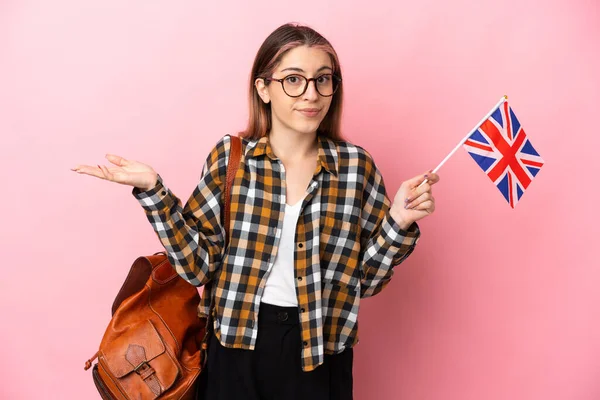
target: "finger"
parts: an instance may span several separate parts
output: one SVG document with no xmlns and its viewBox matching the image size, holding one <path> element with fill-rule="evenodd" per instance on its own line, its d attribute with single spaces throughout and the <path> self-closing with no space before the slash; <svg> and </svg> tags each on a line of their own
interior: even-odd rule
<svg viewBox="0 0 600 400">
<path fill-rule="evenodd" d="M 93 166 L 87 165 L 81 165 L 81 164 L 69 169 L 76 172 L 86 171 L 85 172 L 97 171 L 96 172 L 100 171 L 101 173 L 101 169 L 100 165 Z M 117 167 L 111 167 L 107 169 L 112 173 L 120 169 Z"/>
<path fill-rule="evenodd" d="M 413 201 L 425 193 L 431 193 L 431 186 L 428 181 L 422 185 L 418 187 L 412 189 L 407 195 L 406 200 L 405 198 L 405 203 L 408 203 Z"/>
<path fill-rule="evenodd" d="M 433 197 L 430 192 L 426 192 L 406 203 L 405 209 L 413 209 L 422 203 L 431 200 Z"/>
<path fill-rule="evenodd" d="M 97 167 L 94 167 L 86 165 L 79 165 L 74 168 L 71 168 L 71 170 L 76 172 L 79 174 L 83 174 L 105 179 L 104 175 L 101 169 Z"/>
<path fill-rule="evenodd" d="M 429 213 L 430 213 L 434 212 L 435 208 L 435 203 L 432 199 L 421 203 L 415 207 L 414 206 L 413 210 L 418 211 L 425 211 Z"/>
<path fill-rule="evenodd" d="M 407 184 L 409 188 L 410 189 L 414 188 L 418 186 L 423 182 L 427 180 L 428 176 L 431 173 L 427 172 L 426 173 L 416 176 L 404 182 L 404 184 Z"/>
<path fill-rule="evenodd" d="M 424 175 L 425 179 L 418 185 L 415 187 L 422 187 L 425 183 L 429 183 L 431 186 L 439 181 L 439 175 L 435 174 L 430 171 L 429 172 L 429 173 Z"/>
<path fill-rule="evenodd" d="M 432 185 L 436 183 L 439 182 L 440 177 L 439 176 L 437 173 L 434 173 L 430 171 L 427 175 L 428 175 L 428 177 L 427 179 L 431 186 Z"/>
<path fill-rule="evenodd" d="M 111 154 L 106 154 L 106 158 L 112 163 L 118 166 L 125 166 L 129 164 L 129 160 L 126 159 L 120 156 Z"/>
<path fill-rule="evenodd" d="M 107 167 L 103 165 L 98 165 L 98 166 L 101 170 L 104 176 L 107 180 L 114 180 L 113 178 L 113 174 L 109 171 Z"/>
</svg>

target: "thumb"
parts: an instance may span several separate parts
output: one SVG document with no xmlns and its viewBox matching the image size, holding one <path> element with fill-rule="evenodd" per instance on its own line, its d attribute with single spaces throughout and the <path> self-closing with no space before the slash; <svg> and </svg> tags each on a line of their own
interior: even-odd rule
<svg viewBox="0 0 600 400">
<path fill-rule="evenodd" d="M 120 156 L 111 154 L 106 154 L 106 158 L 112 163 L 118 166 L 127 166 L 129 163 L 130 162 L 126 159 Z"/>
<path fill-rule="evenodd" d="M 430 172 L 425 172 L 425 173 L 414 177 L 404 182 L 408 187 L 410 189 L 414 188 L 418 186 L 429 177 Z"/>
</svg>

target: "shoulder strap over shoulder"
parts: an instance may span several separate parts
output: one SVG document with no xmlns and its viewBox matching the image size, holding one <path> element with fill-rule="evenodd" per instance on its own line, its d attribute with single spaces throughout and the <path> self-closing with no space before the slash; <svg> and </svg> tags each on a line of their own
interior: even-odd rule
<svg viewBox="0 0 600 400">
<path fill-rule="evenodd" d="M 224 208 L 224 217 L 222 222 L 225 230 L 224 249 L 227 245 L 229 240 L 230 208 L 231 193 L 234 179 L 240 163 L 241 157 L 241 141 L 240 137 L 230 135 L 230 151 L 226 175 L 226 183 L 223 196 Z M 210 301 L 209 312 L 207 317 L 206 330 L 202 343 L 203 354 L 204 353 L 206 352 L 208 338 L 211 334 L 213 330 L 213 324 L 215 301 L 214 296 L 210 295 Z M 213 282 L 209 282 L 204 287 L 203 296 L 212 293 L 212 288 Z M 202 358 L 204 365 L 206 362 L 206 358 L 204 354 Z"/>
<path fill-rule="evenodd" d="M 241 158 L 241 140 L 239 136 L 230 135 L 230 140 L 231 144 L 226 177 L 226 185 L 224 195 L 224 222 L 223 220 L 226 235 L 225 240 L 225 245 L 227 244 L 229 237 L 230 213 L 230 208 L 231 192 L 237 169 L 238 170 Z"/>
</svg>

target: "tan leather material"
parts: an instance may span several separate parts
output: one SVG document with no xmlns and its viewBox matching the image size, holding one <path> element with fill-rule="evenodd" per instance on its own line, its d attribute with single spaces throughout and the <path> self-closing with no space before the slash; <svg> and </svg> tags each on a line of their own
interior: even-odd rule
<svg viewBox="0 0 600 400">
<path fill-rule="evenodd" d="M 125 354 L 125 358 L 133 367 L 133 371 L 138 374 L 155 396 L 159 396 L 163 390 L 157 376 L 156 370 L 149 364 L 150 360 L 148 359 L 144 346 L 130 344 Z M 164 353 L 164 348 L 161 353 Z M 151 357 L 152 359 L 156 357 Z"/>
<path fill-rule="evenodd" d="M 136 371 L 140 366 L 148 361 L 146 354 L 145 347 L 138 345 L 133 344 L 129 344 L 126 352 L 124 357 Z M 164 352 L 164 345 L 161 352 Z"/>
<path fill-rule="evenodd" d="M 107 365 L 113 374 L 118 378 L 130 373 L 143 361 L 151 361 L 160 355 L 165 353 L 165 345 L 150 321 L 143 321 L 142 323 L 128 327 L 127 331 L 115 338 L 110 347 L 103 351 L 103 356 Z"/>
<path fill-rule="evenodd" d="M 241 158 L 241 139 L 236 136 L 230 136 L 231 142 L 230 155 L 227 172 L 227 180 L 225 190 L 225 199 L 228 199 L 225 203 L 225 216 L 224 221 L 226 222 L 224 226 L 226 233 L 226 238 L 229 238 L 230 212 L 230 205 L 231 191 L 237 170 L 238 170 Z"/>
<path fill-rule="evenodd" d="M 129 400 L 116 384 L 115 379 L 112 375 L 108 373 L 100 359 L 97 365 L 98 371 L 98 381 L 96 384 L 104 387 L 105 391 L 104 393 L 101 392 L 103 399 Z"/>
<path fill-rule="evenodd" d="M 114 301 L 111 310 L 113 316 L 123 300 L 142 290 L 148 278 L 152 272 L 152 261 L 148 260 L 141 260 L 138 258 L 133 264 L 126 278 Z"/>
<path fill-rule="evenodd" d="M 169 263 L 161 263 L 153 270 L 151 275 L 154 280 L 159 284 L 165 284 L 172 279 L 176 279 L 178 275 L 174 269 L 173 269 Z"/>
<path fill-rule="evenodd" d="M 98 357 L 98 377 L 113 395 L 113 399 L 181 399 L 190 400 L 194 398 L 194 384 L 201 370 L 200 363 L 200 338 L 204 336 L 205 326 L 198 317 L 196 309 L 200 299 L 197 289 L 176 274 L 167 274 L 163 272 L 169 268 L 173 270 L 165 254 L 137 258 L 131 267 L 136 270 L 128 275 L 128 279 L 133 276 L 144 276 L 147 280 L 141 290 L 123 299 L 118 305 L 101 342 Z M 152 278 L 156 275 L 165 278 L 158 281 Z M 126 290 L 134 286 L 126 284 L 122 287 Z"/>
<path fill-rule="evenodd" d="M 177 274 L 163 251 L 153 255 L 139 257 L 134 261 L 126 278 L 112 305 L 112 318 L 101 341 L 98 352 L 85 365 L 86 370 L 90 368 L 95 358 L 99 359 L 92 372 L 93 380 L 102 398 L 108 400 L 139 400 L 154 399 L 177 400 L 196 400 L 196 381 L 203 368 L 206 358 L 206 342 L 210 334 L 211 319 L 199 318 L 197 310 L 200 300 L 197 288 L 191 285 Z M 239 167 L 241 154 L 241 138 L 232 136 L 232 144 L 226 180 L 224 199 L 226 214 L 224 222 L 227 241 L 229 220 L 229 201 L 235 173 Z"/>
</svg>

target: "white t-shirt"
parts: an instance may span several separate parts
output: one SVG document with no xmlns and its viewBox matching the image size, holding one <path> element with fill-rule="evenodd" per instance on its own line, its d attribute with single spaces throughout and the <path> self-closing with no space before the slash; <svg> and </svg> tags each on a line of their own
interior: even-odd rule
<svg viewBox="0 0 600 400">
<path fill-rule="evenodd" d="M 292 206 L 286 204 L 281 238 L 275 260 L 267 279 L 265 287 L 261 301 L 266 303 L 284 307 L 292 307 L 298 305 L 296 290 L 294 273 L 295 265 L 294 261 L 295 243 L 295 234 L 297 222 L 300 214 L 303 198 L 299 202 Z"/>
</svg>

